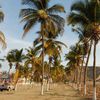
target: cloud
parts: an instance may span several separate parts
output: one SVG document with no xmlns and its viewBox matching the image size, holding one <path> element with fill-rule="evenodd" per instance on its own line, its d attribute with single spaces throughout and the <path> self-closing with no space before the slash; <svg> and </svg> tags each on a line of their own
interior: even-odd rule
<svg viewBox="0 0 100 100">
<path fill-rule="evenodd" d="M 18 39 L 11 37 L 7 37 L 6 40 L 7 44 L 7 48 L 5 50 L 1 50 L 0 57 L 1 58 L 2 58 L 7 55 L 7 54 L 10 50 L 15 49 L 28 48 L 30 46 L 32 46 L 32 43 L 30 42 L 19 39 Z M 6 70 L 4 69 L 8 70 L 9 66 L 6 60 L 5 62 L 1 62 L 2 64 L 2 70 Z"/>
<path fill-rule="evenodd" d="M 11 37 L 7 37 L 6 40 L 7 44 L 7 48 L 4 50 L 3 50 L 1 54 L 3 54 L 3 52 L 6 53 L 10 50 L 13 49 L 17 49 L 26 48 L 33 45 L 32 44 L 31 42 L 30 42 L 19 39 L 18 39 Z"/>
</svg>

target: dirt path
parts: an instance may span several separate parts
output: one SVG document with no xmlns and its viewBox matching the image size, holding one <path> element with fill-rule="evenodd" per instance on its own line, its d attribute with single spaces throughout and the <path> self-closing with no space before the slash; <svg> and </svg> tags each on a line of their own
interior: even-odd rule
<svg viewBox="0 0 100 100">
<path fill-rule="evenodd" d="M 43 96 L 40 95 L 40 85 L 36 86 L 33 86 L 33 89 L 32 87 L 28 88 L 26 87 L 22 90 L 18 90 L 15 92 L 0 92 L 0 100 L 88 100 L 90 99 L 85 99 L 82 97 L 80 97 L 78 91 L 75 90 L 66 84 L 58 84 L 52 87 L 52 88 L 49 92 L 45 92 Z"/>
</svg>

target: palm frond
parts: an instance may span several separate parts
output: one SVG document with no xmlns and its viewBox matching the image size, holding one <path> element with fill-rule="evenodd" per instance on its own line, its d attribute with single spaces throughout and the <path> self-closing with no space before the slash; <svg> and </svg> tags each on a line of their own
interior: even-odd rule
<svg viewBox="0 0 100 100">
<path fill-rule="evenodd" d="M 52 18 L 61 25 L 64 26 L 65 22 L 64 18 L 59 16 L 59 15 L 54 14 L 50 14 L 51 19 Z"/>
<path fill-rule="evenodd" d="M 28 5 L 33 8 L 36 9 L 40 9 L 40 5 L 38 0 L 22 0 L 22 4 L 24 5 Z"/>
<path fill-rule="evenodd" d="M 81 1 L 77 1 L 79 2 L 75 2 L 71 7 L 71 11 L 72 11 L 75 10 L 73 11 L 85 12 L 85 3 Z"/>
<path fill-rule="evenodd" d="M 29 32 L 30 29 L 36 24 L 37 20 L 36 18 L 34 19 L 27 21 L 25 25 L 24 26 L 24 32 L 22 38 L 26 36 L 27 32 Z"/>
<path fill-rule="evenodd" d="M 40 51 L 42 48 L 42 44 L 36 47 L 35 48 L 34 50 L 36 51 Z"/>
<path fill-rule="evenodd" d="M 65 12 L 64 7 L 58 4 L 55 5 L 47 9 L 47 12 L 50 13 L 61 12 Z"/>
<path fill-rule="evenodd" d="M 38 38 L 34 40 L 34 46 L 35 46 L 43 41 L 42 40 L 42 39 L 43 38 L 39 37 Z"/>
<path fill-rule="evenodd" d="M 25 66 L 29 67 L 27 66 L 30 64 L 32 64 L 32 61 L 30 60 L 26 60 L 25 62 Z"/>
<path fill-rule="evenodd" d="M 35 16 L 37 14 L 37 10 L 29 8 L 25 9 L 21 9 L 19 16 L 19 17 L 23 17 L 21 18 L 28 16 L 32 16 L 30 15 Z"/>
<path fill-rule="evenodd" d="M 3 12 L 0 11 L 0 21 L 1 23 L 4 19 L 4 16 Z"/>
<path fill-rule="evenodd" d="M 96 6 L 96 18 L 97 22 L 99 22 L 100 24 L 100 2 L 98 6 Z"/>
<path fill-rule="evenodd" d="M 58 41 L 54 41 L 54 43 L 65 46 L 67 49 L 67 45 L 65 43 Z"/>
<path fill-rule="evenodd" d="M 57 30 L 58 35 L 59 34 L 62 34 L 64 31 L 65 20 L 61 17 L 57 15 L 51 14 L 50 15 L 50 16 L 53 22 L 55 22 Z"/>
<path fill-rule="evenodd" d="M 27 53 L 25 57 L 26 57 L 26 60 L 31 60 L 35 58 L 39 53 L 39 50 L 35 49 L 37 48 L 33 48 L 29 47 L 31 48 L 27 49 Z"/>
<path fill-rule="evenodd" d="M 0 41 L 2 45 L 2 48 L 5 49 L 6 47 L 5 37 L 3 33 L 0 31 Z"/>
<path fill-rule="evenodd" d="M 48 4 L 50 0 L 41 0 L 41 6 L 43 6 L 43 10 L 44 9 L 48 8 Z"/>
<path fill-rule="evenodd" d="M 85 15 L 81 13 L 82 14 L 76 14 L 78 13 L 71 12 L 69 16 L 68 15 L 67 20 L 68 26 L 70 24 L 74 25 L 77 24 L 85 26 L 86 24 L 90 23 L 86 16 Z"/>
<path fill-rule="evenodd" d="M 17 49 L 13 49 L 15 50 L 11 50 L 7 55 L 7 58 L 6 59 L 10 62 L 12 62 L 17 63 L 22 62 L 23 58 L 24 60 L 23 49 L 19 50 Z"/>
<path fill-rule="evenodd" d="M 46 28 L 48 33 L 52 33 L 50 34 L 54 35 L 58 32 L 58 28 L 56 23 L 51 19 L 51 20 L 45 22 L 45 26 L 48 22 L 48 26 Z"/>
</svg>

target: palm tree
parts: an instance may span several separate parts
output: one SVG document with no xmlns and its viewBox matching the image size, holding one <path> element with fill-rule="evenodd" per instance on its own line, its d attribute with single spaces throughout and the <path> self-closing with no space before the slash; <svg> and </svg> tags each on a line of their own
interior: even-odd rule
<svg viewBox="0 0 100 100">
<path fill-rule="evenodd" d="M 23 49 L 19 50 L 15 49 L 16 50 L 12 50 L 7 54 L 10 56 L 6 56 L 10 58 L 9 59 L 10 63 L 14 63 L 16 67 L 15 68 L 16 70 L 13 81 L 13 84 L 15 87 L 18 80 L 19 74 L 19 70 L 21 65 L 19 64 L 21 63 L 24 58 L 25 60 L 25 56 L 23 54 Z M 7 57 L 7 59 L 8 59 L 8 58 Z"/>
<path fill-rule="evenodd" d="M 2 48 L 5 49 L 6 47 L 5 37 L 3 33 L 0 31 L 0 43 L 2 44 Z M 1 10 L 0 12 L 0 21 L 1 23 L 4 19 L 4 14 Z M 2 67 L 0 63 L 0 69 Z M 4 61 L 1 59 L 0 59 L 0 60 Z M 1 7 L 0 6 L 0 8 L 1 8 Z"/>
<path fill-rule="evenodd" d="M 60 5 L 55 5 L 49 8 L 48 5 L 48 4 L 50 0 L 22 0 L 22 4 L 27 5 L 28 5 L 28 8 L 24 9 L 21 10 L 20 15 L 22 18 L 22 22 L 26 22 L 25 26 L 24 27 L 24 32 L 23 36 L 25 36 L 28 31 L 38 22 L 40 23 L 40 32 L 42 33 L 40 33 L 42 37 L 42 47 L 43 45 L 42 50 L 42 69 L 43 67 L 42 71 L 43 75 L 42 76 L 41 89 L 41 93 L 43 96 L 43 85 L 44 69 L 44 35 L 47 35 L 48 32 L 54 35 L 60 33 L 62 33 L 64 29 L 64 19 L 58 15 L 54 13 L 60 12 L 64 12 L 64 7 Z"/>
<path fill-rule="evenodd" d="M 86 96 L 86 84 L 87 72 L 87 68 L 88 64 L 91 51 L 92 45 L 92 39 L 91 41 L 86 37 L 84 29 L 82 31 L 82 29 L 78 27 L 79 28 L 74 28 L 73 26 L 73 30 L 72 28 L 73 32 L 77 32 L 79 36 L 79 44 L 82 44 L 83 46 L 83 62 L 82 67 L 84 63 L 84 60 L 87 54 L 86 65 L 85 63 L 84 74 L 84 93 Z M 81 78 L 80 76 L 80 80 L 81 82 Z M 81 70 L 82 70 L 82 69 L 81 68 Z"/>
<path fill-rule="evenodd" d="M 65 46 L 67 48 L 66 44 L 65 44 L 62 42 L 55 40 L 55 38 L 51 37 L 46 37 L 44 40 L 44 51 L 45 55 L 49 55 L 47 56 L 52 57 L 53 55 L 60 56 L 60 54 L 62 51 L 62 46 Z M 34 42 L 35 49 L 36 51 L 40 51 L 42 47 L 42 38 L 39 36 Z M 54 52 L 55 52 L 55 53 L 54 54 Z M 41 54 L 40 53 L 40 55 L 41 55 Z"/>
<path fill-rule="evenodd" d="M 94 75 L 93 82 L 93 92 L 94 90 L 93 95 L 93 99 L 96 100 L 96 88 L 95 84 L 96 70 L 95 72 L 96 66 L 95 67 L 96 61 L 96 56 L 95 58 L 96 54 L 95 56 L 96 52 L 96 47 L 95 49 L 97 42 L 98 44 L 99 38 L 100 30 L 99 26 L 100 28 L 100 2 L 99 4 L 98 0 L 86 0 L 82 2 L 82 1 L 77 2 L 73 4 L 71 8 L 71 12 L 68 18 L 68 23 L 74 26 L 77 26 L 78 25 L 82 27 L 85 31 L 85 33 L 84 33 L 86 37 L 90 40 L 93 40 L 94 42 L 94 59 L 93 68 L 94 66 L 93 71 L 93 77 Z"/>
<path fill-rule="evenodd" d="M 68 65 L 65 69 L 66 76 L 67 76 L 66 80 L 69 81 L 71 76 L 72 79 L 72 70 Z"/>
<path fill-rule="evenodd" d="M 2 44 L 2 48 L 5 49 L 6 47 L 5 37 L 3 33 L 0 31 L 0 43 Z M 1 10 L 0 12 L 0 21 L 1 23 L 4 19 L 4 14 Z M 0 65 L 0 69 L 2 67 L 1 63 Z M 0 59 L 0 60 L 4 61 L 1 59 Z M 1 8 L 1 7 L 0 6 L 0 8 Z"/>
<path fill-rule="evenodd" d="M 60 54 L 62 50 L 61 46 L 63 45 L 64 46 L 67 48 L 67 46 L 64 43 L 56 40 L 55 39 L 56 36 L 51 36 L 50 33 L 48 37 L 44 39 L 44 53 L 45 55 L 48 55 L 49 58 L 49 72 L 48 72 L 48 79 L 47 82 L 48 82 L 48 85 L 49 85 L 49 79 L 50 79 L 50 68 L 51 68 L 52 59 L 55 54 L 55 55 L 60 57 Z M 40 36 L 34 41 L 34 45 L 36 48 L 39 48 L 35 50 L 41 50 L 42 47 L 42 43 L 41 42 L 42 42 L 42 38 Z M 48 88 L 47 88 L 47 91 L 48 91 Z M 56 52 L 54 53 L 54 52 Z M 48 87 L 49 87 L 49 86 Z"/>
<path fill-rule="evenodd" d="M 37 56 L 37 55 L 39 52 L 34 48 L 29 47 L 29 49 L 26 49 L 27 51 L 25 64 L 28 66 L 28 64 L 31 64 L 32 65 L 33 73 L 35 70 L 35 59 Z"/>
<path fill-rule="evenodd" d="M 5 40 L 6 42 L 4 34 L 0 31 L 0 43 L 2 44 L 2 48 L 5 49 L 6 48 L 6 44 Z"/>
<path fill-rule="evenodd" d="M 55 55 L 53 55 L 52 58 L 52 67 L 50 69 L 50 74 L 52 75 L 50 75 L 54 83 L 55 82 L 63 82 L 64 81 L 64 77 L 65 73 L 64 67 L 65 66 L 61 65 L 61 58 L 59 56 Z"/>
<path fill-rule="evenodd" d="M 0 61 L 4 62 L 5 60 L 6 59 L 2 59 L 1 57 Z M 2 63 L 0 63 L 0 70 L 2 67 Z"/>
<path fill-rule="evenodd" d="M 0 12 L 0 21 L 1 23 L 4 19 L 4 13 L 1 11 Z M 1 9 L 1 6 L 0 8 Z"/>
<path fill-rule="evenodd" d="M 3 48 L 7 48 L 6 47 L 5 37 L 4 34 L 0 31 L 0 43 L 1 43 Z M 4 19 L 4 14 L 1 10 L 0 12 L 0 21 L 1 23 Z M 1 8 L 1 7 L 0 6 L 0 8 Z"/>
<path fill-rule="evenodd" d="M 55 55 L 56 56 L 59 58 L 61 55 L 62 49 L 61 45 L 62 46 L 68 47 L 62 42 L 58 41 L 51 38 L 49 38 L 45 43 L 45 47 L 44 45 L 45 49 L 45 52 L 44 50 L 45 54 L 47 54 L 49 58 L 49 66 L 48 79 L 48 83 L 47 92 L 49 88 L 48 89 L 49 85 L 49 80 L 51 77 L 51 69 L 50 71 L 51 67 L 52 61 Z M 55 66 L 54 65 L 54 67 L 55 67 Z"/>
<path fill-rule="evenodd" d="M 9 64 L 9 68 L 8 75 L 10 75 L 10 71 L 13 65 L 12 62 L 11 57 L 12 56 L 8 53 L 6 57 L 6 61 L 7 60 Z"/>
<path fill-rule="evenodd" d="M 32 81 L 32 70 L 33 72 L 32 67 L 26 66 L 26 64 L 22 65 L 20 65 L 19 72 L 19 77 L 21 77 L 25 78 L 25 83 L 27 82 L 27 78 L 30 82 L 31 84 Z"/>
<path fill-rule="evenodd" d="M 41 58 L 42 57 L 38 57 L 39 52 L 38 49 L 39 48 L 35 48 L 29 47 L 29 49 L 26 49 L 27 53 L 25 56 L 25 65 L 27 68 L 30 64 L 31 65 L 31 69 L 32 69 L 31 75 L 34 76 L 34 80 L 38 82 L 40 79 L 39 80 L 39 74 L 38 73 L 42 72 L 41 71 L 41 68 L 39 72 L 38 68 L 40 68 L 41 64 L 40 62 Z M 38 74 L 38 75 L 36 75 L 34 74 Z M 37 64 L 38 64 L 38 65 L 37 66 Z M 33 77 L 32 76 L 32 78 L 33 78 Z"/>
<path fill-rule="evenodd" d="M 82 64 L 83 66 L 83 59 L 84 61 L 83 56 L 83 45 L 76 44 L 76 46 L 73 46 L 69 49 L 71 49 L 68 54 L 65 55 L 65 60 L 66 60 L 70 61 L 67 63 L 67 65 L 69 68 L 74 70 L 75 72 L 75 76 L 74 80 L 77 84 L 78 88 L 79 87 L 81 80 L 80 82 L 81 78 L 80 80 L 81 76 L 82 66 L 83 68 Z"/>
</svg>

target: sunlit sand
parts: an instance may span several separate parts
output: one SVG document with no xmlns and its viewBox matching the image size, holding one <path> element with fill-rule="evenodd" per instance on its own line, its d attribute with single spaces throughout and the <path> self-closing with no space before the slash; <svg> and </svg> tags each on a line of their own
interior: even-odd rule
<svg viewBox="0 0 100 100">
<path fill-rule="evenodd" d="M 54 86 L 54 83 L 51 87 L 51 88 L 52 89 L 47 92 L 45 91 L 43 96 L 40 95 L 40 84 L 36 84 L 32 86 L 28 86 L 24 87 L 26 86 L 21 86 L 20 88 L 20 85 L 14 93 L 14 91 L 6 92 L 8 91 L 2 92 L 0 92 L 0 100 L 87 100 L 89 99 L 85 99 L 83 96 L 82 98 L 78 91 L 74 89 L 67 84 L 63 84 L 59 83 L 60 84 L 55 84 Z"/>
</svg>

